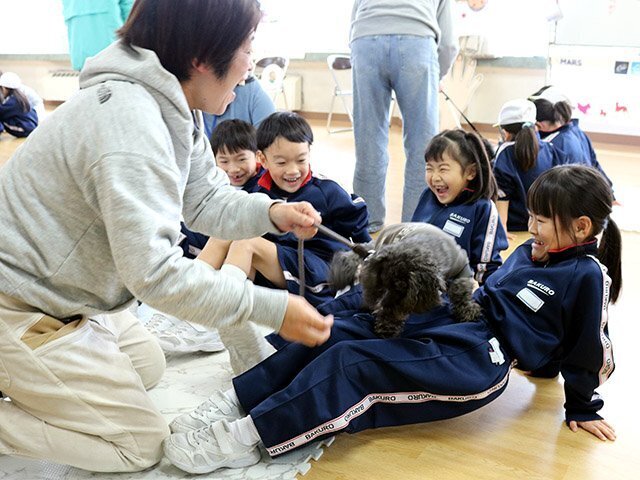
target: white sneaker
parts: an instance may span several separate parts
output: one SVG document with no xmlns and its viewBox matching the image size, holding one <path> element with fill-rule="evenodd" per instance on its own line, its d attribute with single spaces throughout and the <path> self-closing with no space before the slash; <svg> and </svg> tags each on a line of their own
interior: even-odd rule
<svg viewBox="0 0 640 480">
<path fill-rule="evenodd" d="M 167 353 L 186 353 L 202 351 L 203 352 L 217 352 L 225 349 L 217 330 L 198 330 L 188 322 L 178 320 L 179 323 L 175 324 L 156 334 L 156 336 L 163 350 Z"/>
<path fill-rule="evenodd" d="M 244 417 L 245 415 L 240 406 L 231 401 L 222 391 L 217 391 L 197 407 L 194 411 L 180 415 L 173 420 L 169 426 L 173 433 L 182 433 L 200 429 L 220 420 L 235 420 Z"/>
<path fill-rule="evenodd" d="M 229 425 L 225 419 L 203 428 L 185 433 L 175 433 L 166 438 L 163 442 L 164 453 L 171 463 L 185 472 L 200 474 L 209 473 L 221 468 L 239 468 L 254 465 L 260 460 L 261 455 L 257 445 L 245 446 L 234 439 L 229 430 Z"/>
<path fill-rule="evenodd" d="M 185 321 L 180 320 L 170 315 L 161 312 L 143 303 L 137 308 L 137 315 L 141 322 L 158 340 L 162 348 L 165 353 L 188 353 L 201 351 L 206 352 L 215 352 L 223 350 L 225 347 L 220 338 L 217 330 L 209 330 L 202 328 L 197 328 Z"/>
<path fill-rule="evenodd" d="M 143 326 L 156 337 L 166 330 L 174 326 L 177 319 L 170 317 L 159 312 L 152 314 L 147 320 L 141 322 Z"/>
</svg>

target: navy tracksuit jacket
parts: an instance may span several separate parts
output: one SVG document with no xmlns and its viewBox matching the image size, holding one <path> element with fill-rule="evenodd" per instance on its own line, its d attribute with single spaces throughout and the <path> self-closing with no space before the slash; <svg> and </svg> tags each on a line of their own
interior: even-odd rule
<svg viewBox="0 0 640 480">
<path fill-rule="evenodd" d="M 10 95 L 3 100 L 0 104 L 0 133 L 4 130 L 8 133 L 16 137 L 26 137 L 38 126 L 38 117 L 36 112 L 31 106 L 29 111 L 25 113 L 14 96 Z"/>
<path fill-rule="evenodd" d="M 481 284 L 503 263 L 499 252 L 508 248 L 508 242 L 494 202 L 489 199 L 479 199 L 472 203 L 465 203 L 471 196 L 473 192 L 463 191 L 452 203 L 445 205 L 440 203 L 428 187 L 422 194 L 411 221 L 428 223 L 438 227 L 453 236 L 460 247 L 466 251 L 476 280 Z"/>
<path fill-rule="evenodd" d="M 539 151 L 535 165 L 526 172 L 519 168 L 515 156 L 515 142 L 505 142 L 498 148 L 494 165 L 494 173 L 499 189 L 499 200 L 509 200 L 507 228 L 510 231 L 526 231 L 528 227 L 528 216 L 526 204 L 527 192 L 534 181 L 545 171 L 555 166 L 568 163 L 567 156 L 560 150 L 550 143 L 539 140 Z"/>
<path fill-rule="evenodd" d="M 297 192 L 289 193 L 278 188 L 267 171 L 251 191 L 264 193 L 275 199 L 283 199 L 290 202 L 308 201 L 322 216 L 322 224 L 337 233 L 357 243 L 370 242 L 371 238 L 367 230 L 368 216 L 365 202 L 362 198 L 348 193 L 334 181 L 309 175 L 308 179 Z M 320 233 L 312 238 L 304 241 L 305 287 L 305 297 L 312 305 L 317 305 L 333 297 L 335 293 L 327 283 L 330 262 L 334 252 L 347 249 L 345 245 Z M 279 262 L 284 273 L 288 292 L 299 294 L 298 239 L 292 232 L 281 235 L 267 234 L 263 237 L 276 244 Z M 256 275 L 255 284 L 266 286 L 272 286 L 270 282 L 260 275 Z"/>
<path fill-rule="evenodd" d="M 589 138 L 579 126 L 579 119 L 572 119 L 569 123 L 552 132 L 540 132 L 543 141 L 551 143 L 564 152 L 567 156 L 567 162 L 589 166 L 595 168 L 601 173 L 612 187 L 612 183 L 599 163 L 591 142 Z"/>
<path fill-rule="evenodd" d="M 233 380 L 241 405 L 251 416 L 270 455 L 279 455 L 312 441 L 344 431 L 354 433 L 365 429 L 432 421 L 455 417 L 484 406 L 504 392 L 514 360 L 522 369 L 534 369 L 559 357 L 564 380 L 566 420 L 595 420 L 604 403 L 594 390 L 608 378 L 615 367 L 607 327 L 608 294 L 610 282 L 605 269 L 595 257 L 597 249 L 595 241 L 551 254 L 550 260 L 544 264 L 532 261 L 530 241 L 519 247 L 476 293 L 475 298 L 483 307 L 484 319 L 476 322 L 456 323 L 447 305 L 410 317 L 400 337 L 380 340 L 373 332 L 373 317 L 365 313 L 336 319 L 329 341 L 314 349 L 294 343 L 288 344 L 251 370 Z"/>
</svg>

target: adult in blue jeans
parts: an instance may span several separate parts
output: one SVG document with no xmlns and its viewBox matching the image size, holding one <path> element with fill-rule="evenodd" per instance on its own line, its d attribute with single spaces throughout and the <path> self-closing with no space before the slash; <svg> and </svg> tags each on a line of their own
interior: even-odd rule
<svg viewBox="0 0 640 480">
<path fill-rule="evenodd" d="M 403 140 L 406 157 L 402 215 L 402 221 L 410 221 L 424 187 L 424 152 L 427 144 L 438 131 L 438 97 L 439 81 L 445 76 L 455 59 L 458 49 L 457 37 L 453 34 L 451 0 L 356 0 L 353 5 L 350 38 L 353 82 L 354 126 L 356 161 L 353 186 L 355 193 L 365 199 L 369 210 L 369 231 L 373 233 L 381 229 L 385 219 L 385 183 L 389 157 L 388 151 L 389 111 L 393 90 L 403 119 Z"/>
</svg>

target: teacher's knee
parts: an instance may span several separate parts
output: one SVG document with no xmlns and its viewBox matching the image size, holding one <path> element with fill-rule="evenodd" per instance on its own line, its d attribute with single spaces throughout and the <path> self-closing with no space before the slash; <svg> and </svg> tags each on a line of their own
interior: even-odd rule
<svg viewBox="0 0 640 480">
<path fill-rule="evenodd" d="M 155 338 L 151 338 L 150 341 L 146 342 L 144 355 L 145 361 L 136 365 L 136 369 L 144 385 L 145 389 L 149 390 L 158 384 L 162 378 L 166 368 L 166 359 L 161 347 Z"/>
</svg>

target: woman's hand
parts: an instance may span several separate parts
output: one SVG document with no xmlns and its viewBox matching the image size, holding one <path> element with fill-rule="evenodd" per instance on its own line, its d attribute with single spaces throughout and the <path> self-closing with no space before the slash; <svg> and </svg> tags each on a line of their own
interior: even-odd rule
<svg viewBox="0 0 640 480">
<path fill-rule="evenodd" d="M 330 335 L 333 322 L 333 316 L 331 315 L 324 317 L 310 304 L 302 297 L 290 294 L 283 322 L 279 332 L 280 336 L 289 341 L 298 342 L 310 347 L 318 346 L 327 341 Z"/>
<path fill-rule="evenodd" d="M 603 441 L 610 440 L 614 442 L 616 438 L 615 429 L 604 420 L 595 420 L 591 421 L 569 421 L 569 427 L 573 432 L 577 432 L 580 427 Z"/>
<path fill-rule="evenodd" d="M 269 210 L 269 216 L 271 220 L 277 228 L 284 232 L 293 232 L 298 238 L 305 239 L 312 238 L 317 232 L 317 228 L 313 225 L 321 223 L 321 219 L 320 215 L 309 202 L 303 202 L 283 203 L 281 202 L 272 204 Z"/>
</svg>

